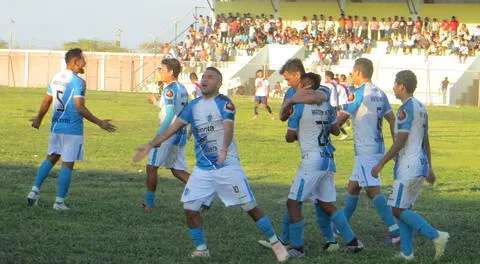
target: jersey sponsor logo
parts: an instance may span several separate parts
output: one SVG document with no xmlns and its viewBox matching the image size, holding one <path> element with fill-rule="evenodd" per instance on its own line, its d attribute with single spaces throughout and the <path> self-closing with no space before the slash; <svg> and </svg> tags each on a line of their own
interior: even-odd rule
<svg viewBox="0 0 480 264">
<path fill-rule="evenodd" d="M 235 110 L 235 106 L 232 104 L 234 103 L 228 102 L 225 104 L 225 110 L 228 112 L 232 112 L 232 114 Z"/>
<path fill-rule="evenodd" d="M 397 116 L 399 121 L 399 122 L 403 122 L 407 119 L 408 115 L 406 111 L 404 110 L 403 110 L 399 112 Z"/>
<path fill-rule="evenodd" d="M 166 99 L 173 99 L 174 97 L 174 93 L 171 89 L 167 89 L 167 92 L 166 90 L 165 95 Z"/>
<path fill-rule="evenodd" d="M 348 103 L 351 103 L 355 101 L 355 94 L 354 93 L 350 93 L 348 96 Z"/>
<path fill-rule="evenodd" d="M 213 118 L 212 114 L 209 114 L 207 117 L 207 121 L 210 122 L 212 122 Z"/>
</svg>

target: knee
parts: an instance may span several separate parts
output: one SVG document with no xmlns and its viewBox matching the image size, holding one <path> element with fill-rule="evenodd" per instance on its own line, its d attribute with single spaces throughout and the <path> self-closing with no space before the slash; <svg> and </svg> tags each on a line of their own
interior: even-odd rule
<svg viewBox="0 0 480 264">
<path fill-rule="evenodd" d="M 358 182 L 350 181 L 348 187 L 348 193 L 352 195 L 359 195 L 361 190 L 361 188 L 358 184 Z"/>
<path fill-rule="evenodd" d="M 403 209 L 395 207 L 392 207 L 392 212 L 394 216 L 398 219 L 400 219 L 400 216 L 403 211 Z"/>
<path fill-rule="evenodd" d="M 184 204 L 184 208 L 187 218 L 194 217 L 198 214 L 202 205 L 202 201 L 200 200 L 194 200 L 196 201 L 185 202 Z"/>
<path fill-rule="evenodd" d="M 256 201 L 250 201 L 250 202 L 240 205 L 240 206 L 244 212 L 250 212 L 257 208 L 260 209 L 257 205 Z"/>
</svg>

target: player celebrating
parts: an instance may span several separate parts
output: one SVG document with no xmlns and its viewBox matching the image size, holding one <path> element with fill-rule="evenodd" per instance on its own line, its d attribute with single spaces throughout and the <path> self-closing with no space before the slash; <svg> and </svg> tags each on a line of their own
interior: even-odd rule
<svg viewBox="0 0 480 264">
<path fill-rule="evenodd" d="M 270 116 L 273 121 L 274 117 L 274 116 L 269 105 L 268 106 L 269 88 L 270 85 L 268 79 L 264 74 L 263 70 L 259 69 L 256 73 L 255 88 L 254 110 L 254 115 L 251 119 L 258 119 L 258 105 L 261 104 L 265 107 Z"/>
<path fill-rule="evenodd" d="M 239 206 L 252 217 L 258 227 L 269 241 L 278 260 L 282 262 L 288 259 L 288 253 L 283 245 L 279 242 L 269 218 L 265 215 L 263 210 L 256 202 L 238 158 L 235 142 L 233 138 L 235 107 L 229 98 L 218 93 L 222 83 L 222 75 L 215 67 L 208 67 L 202 77 L 201 83 L 203 96 L 192 101 L 166 131 L 156 136 L 150 143 L 137 148 L 138 152 L 134 158 L 134 162 L 140 160 L 154 147 L 159 146 L 178 131 L 182 129 L 190 122 L 195 139 L 196 165 L 180 199 L 183 203 L 190 235 L 196 249 L 191 256 L 196 257 L 209 257 L 210 254 L 205 241 L 203 222 L 199 212 L 202 204 L 213 195 L 217 193 L 226 206 Z"/>
<path fill-rule="evenodd" d="M 37 116 L 31 120 L 34 128 L 39 129 L 43 118 L 47 112 L 53 100 L 53 106 L 52 121 L 49 140 L 48 154 L 39 168 L 31 191 L 27 196 L 28 205 L 38 204 L 40 188 L 54 165 L 62 158 L 62 166 L 57 181 L 58 186 L 56 199 L 53 205 L 54 210 L 64 211 L 70 209 L 65 204 L 65 200 L 70 184 L 75 161 L 83 159 L 84 148 L 83 147 L 84 140 L 83 131 L 83 117 L 91 122 L 96 124 L 101 128 L 112 133 L 116 130 L 115 126 L 111 124 L 109 119 L 101 120 L 92 114 L 85 106 L 85 94 L 86 92 L 85 81 L 77 75 L 83 74 L 86 63 L 82 50 L 77 47 L 68 51 L 65 56 L 65 61 L 67 65 L 67 69 L 56 74 L 53 78 L 48 87 L 47 93 L 41 104 L 40 109 Z"/>
<path fill-rule="evenodd" d="M 294 96 L 298 87 L 300 81 L 301 75 L 305 74 L 305 69 L 301 60 L 297 58 L 289 59 L 282 67 L 279 72 L 284 78 L 286 80 L 289 87 L 284 96 L 283 102 L 284 102 Z M 291 113 L 289 108 L 283 108 L 284 111 L 280 111 L 280 121 L 286 121 L 289 117 Z M 288 216 L 287 221 L 288 223 Z"/>
<path fill-rule="evenodd" d="M 417 79 L 414 73 L 408 69 L 397 73 L 393 89 L 395 97 L 403 102 L 396 115 L 395 140 L 393 145 L 371 172 L 372 176 L 376 177 L 387 162 L 396 157 L 394 176 L 393 190 L 387 203 L 393 208 L 393 213 L 400 222 L 401 250 L 399 257 L 406 260 L 414 260 L 412 247 L 413 231 L 417 231 L 423 236 L 433 241 L 435 248 L 435 259 L 438 260 L 443 254 L 450 234 L 435 229 L 419 215 L 413 211 L 409 210 L 415 202 L 419 194 L 425 180 L 432 185 L 436 182 L 436 177 L 432 167 L 430 146 L 428 134 L 428 116 L 425 108 L 413 95 L 417 85 Z"/>
<path fill-rule="evenodd" d="M 336 135 L 340 133 L 336 120 L 336 111 L 327 101 L 320 104 L 313 105 L 295 104 L 292 116 L 289 118 L 286 142 L 293 142 L 298 139 L 302 153 L 302 162 L 290 190 L 287 203 L 287 207 L 290 220 L 289 231 L 291 248 L 288 254 L 293 257 L 300 257 L 305 256 L 303 245 L 303 238 L 304 222 L 302 218 L 301 205 L 308 196 L 313 195 L 317 212 L 319 226 L 325 225 L 330 231 L 330 218 L 339 228 L 340 232 L 347 244 L 347 251 L 357 252 L 363 249 L 362 243 L 358 240 L 351 229 L 345 216 L 332 204 L 336 199 L 334 179 L 335 166 L 333 156 L 335 149 L 332 144 L 329 136 L 330 132 Z M 302 75 L 299 87 L 299 91 L 311 89 L 320 85 L 320 76 L 312 72 Z M 324 87 L 319 87 L 319 92 L 324 93 L 327 99 L 330 95 L 330 91 Z M 326 249 L 332 245 L 337 245 L 336 241 L 327 241 Z"/>
</svg>

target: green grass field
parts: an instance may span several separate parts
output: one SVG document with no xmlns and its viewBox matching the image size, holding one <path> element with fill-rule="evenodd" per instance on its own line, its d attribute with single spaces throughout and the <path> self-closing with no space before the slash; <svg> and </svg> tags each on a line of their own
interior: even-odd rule
<svg viewBox="0 0 480 264">
<path fill-rule="evenodd" d="M 50 123 L 50 112 L 39 131 L 31 128 L 28 119 L 34 116 L 45 93 L 45 89 L 0 88 L 1 115 L 0 138 L 0 263 L 274 263 L 274 254 L 254 242 L 263 237 L 248 216 L 238 208 L 225 208 L 216 197 L 212 208 L 204 214 L 207 242 L 213 258 L 206 260 L 192 260 L 188 257 L 192 247 L 185 223 L 182 205 L 179 200 L 184 186 L 166 170 L 161 170 L 157 195 L 158 211 L 145 212 L 137 206 L 143 202 L 145 171 L 145 161 L 136 164 L 131 161 L 134 147 L 148 141 L 158 128 L 157 109 L 146 103 L 146 94 L 88 92 L 87 107 L 100 118 L 112 118 L 119 129 L 116 133 L 110 134 L 89 123 L 85 129 L 85 161 L 77 163 L 67 202 L 72 209 L 67 212 L 55 212 L 51 208 L 56 192 L 55 178 L 59 173 L 58 165 L 43 184 L 39 207 L 27 207 L 26 199 L 38 167 L 45 157 Z M 477 249 L 480 224 L 478 218 L 480 206 L 480 167 L 477 162 L 480 155 L 480 112 L 477 108 L 428 107 L 430 119 L 430 133 L 434 166 L 439 181 L 435 188 L 425 187 L 415 209 L 436 227 L 452 234 L 442 263 L 476 263 L 480 261 Z M 300 160 L 298 145 L 284 143 L 285 124 L 268 118 L 261 108 L 261 120 L 251 122 L 252 98 L 233 98 L 237 109 L 235 134 L 241 160 L 259 204 L 263 206 L 274 222 L 277 232 L 281 231 L 281 219 L 288 190 Z M 360 204 L 350 223 L 367 248 L 355 256 L 339 252 L 328 254 L 322 251 L 323 239 L 316 225 L 313 208 L 309 201 L 304 208 L 306 225 L 305 238 L 307 257 L 291 263 L 387 263 L 400 250 L 384 244 L 384 237 L 387 231 L 367 197 L 362 195 Z M 353 165 L 353 140 L 341 141 L 334 139 L 338 172 L 336 178 L 339 207 L 343 204 L 346 183 Z M 434 248 L 431 242 L 416 234 L 414 248 L 418 263 L 433 263 Z M 392 163 L 383 172 L 383 192 L 387 195 L 392 181 Z M 193 168 L 192 142 L 186 147 L 189 170 Z M 274 111 L 278 111 L 280 103 L 278 99 L 271 102 Z M 388 138 L 387 147 L 392 144 Z"/>
</svg>

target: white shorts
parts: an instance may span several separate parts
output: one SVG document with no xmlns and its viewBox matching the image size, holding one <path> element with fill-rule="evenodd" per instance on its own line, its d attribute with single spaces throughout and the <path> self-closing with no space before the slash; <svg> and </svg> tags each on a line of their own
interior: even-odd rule
<svg viewBox="0 0 480 264">
<path fill-rule="evenodd" d="M 388 199 L 388 204 L 389 206 L 403 209 L 407 209 L 411 208 L 416 201 L 424 184 L 425 178 L 422 176 L 416 178 L 407 180 L 394 180 L 393 187 L 390 195 Z"/>
<path fill-rule="evenodd" d="M 362 187 L 380 186 L 380 175 L 379 173 L 378 178 L 374 178 L 371 174 L 372 169 L 380 162 L 383 157 L 382 153 L 377 155 L 363 156 L 355 156 L 354 169 L 350 180 L 358 182 L 359 186 Z"/>
<path fill-rule="evenodd" d="M 335 173 L 318 169 L 322 167 L 331 167 L 327 164 L 330 162 L 334 162 L 333 159 L 322 158 L 320 153 L 314 153 L 310 152 L 308 153 L 304 153 L 302 157 L 302 161 L 300 165 L 295 178 L 289 192 L 288 199 L 294 200 L 302 202 L 311 195 L 313 199 L 318 199 L 324 202 L 332 202 L 336 201 L 336 190 L 334 182 L 334 174 Z"/>
<path fill-rule="evenodd" d="M 51 131 L 49 138 L 48 155 L 56 154 L 61 155 L 62 162 L 74 162 L 78 160 L 83 160 L 84 154 L 84 136 L 82 135 L 58 134 Z"/>
<path fill-rule="evenodd" d="M 185 146 L 181 146 L 168 144 L 163 144 L 157 148 L 153 148 L 150 152 L 148 160 L 148 165 L 159 167 L 163 167 L 168 169 L 187 170 L 187 166 L 185 156 Z"/>
<path fill-rule="evenodd" d="M 242 168 L 239 164 L 231 165 L 215 170 L 203 170 L 197 167 L 195 167 L 185 187 L 183 194 L 180 201 L 184 203 L 200 200 L 204 200 L 213 194 L 217 193 L 226 207 L 231 206 L 244 204 L 255 200 L 255 199 L 249 185 L 245 174 Z"/>
</svg>

